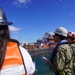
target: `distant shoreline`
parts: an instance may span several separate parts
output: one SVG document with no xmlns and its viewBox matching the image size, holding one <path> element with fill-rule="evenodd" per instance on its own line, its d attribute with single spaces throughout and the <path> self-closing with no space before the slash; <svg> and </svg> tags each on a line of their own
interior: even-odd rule
<svg viewBox="0 0 75 75">
<path fill-rule="evenodd" d="M 28 51 L 32 57 L 33 56 L 40 54 L 48 53 L 52 51 L 54 49 L 52 48 L 48 48 L 46 49 L 39 49 Z"/>
</svg>

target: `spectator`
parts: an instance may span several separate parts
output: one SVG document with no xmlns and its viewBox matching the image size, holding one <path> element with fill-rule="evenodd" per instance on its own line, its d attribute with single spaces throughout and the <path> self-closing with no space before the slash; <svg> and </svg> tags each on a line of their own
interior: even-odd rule
<svg viewBox="0 0 75 75">
<path fill-rule="evenodd" d="M 19 47 L 19 42 L 17 40 L 11 39 L 10 40 L 10 36 L 9 32 L 10 34 L 8 27 L 11 23 L 12 25 L 12 22 L 8 22 L 6 18 L 6 16 L 2 8 L 0 6 L 0 75 L 33 75 L 33 74 L 35 70 L 35 65 L 34 65 L 31 57 L 27 51 L 23 48 L 20 46 Z"/>
<path fill-rule="evenodd" d="M 71 47 L 73 51 L 73 63 L 74 75 L 75 75 L 75 33 L 73 32 L 68 32 L 67 37 L 68 42 L 69 42 Z"/>
<path fill-rule="evenodd" d="M 73 52 L 71 48 L 67 42 L 67 40 L 65 40 L 67 36 L 67 32 L 68 32 L 66 28 L 62 27 L 60 27 L 56 29 L 54 33 L 55 33 L 54 36 L 54 41 L 58 43 L 57 44 L 55 48 L 53 50 L 51 54 L 51 56 L 49 64 L 50 69 L 56 74 L 54 75 L 73 75 L 73 61 L 72 56 Z"/>
</svg>

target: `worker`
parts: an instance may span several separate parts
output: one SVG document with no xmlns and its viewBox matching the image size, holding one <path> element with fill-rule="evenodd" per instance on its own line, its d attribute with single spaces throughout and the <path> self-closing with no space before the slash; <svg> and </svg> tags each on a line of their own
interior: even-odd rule
<svg viewBox="0 0 75 75">
<path fill-rule="evenodd" d="M 27 51 L 27 50 L 20 46 L 19 47 L 19 42 L 17 40 L 13 39 L 10 38 L 10 32 L 8 26 L 12 24 L 12 22 L 7 21 L 7 19 L 5 13 L 1 7 L 0 8 L 0 75 L 33 75 L 35 71 L 35 66 L 30 55 Z"/>
<path fill-rule="evenodd" d="M 55 30 L 54 35 L 54 40 L 57 44 L 55 48 L 53 50 L 50 57 L 51 57 L 50 60 L 49 64 L 50 62 L 50 65 L 49 66 L 51 70 L 56 74 L 54 75 L 73 75 L 73 61 L 72 56 L 73 52 L 66 39 L 68 31 L 66 28 L 62 27 L 59 27 Z"/>
<path fill-rule="evenodd" d="M 72 56 L 73 60 L 73 67 L 74 75 L 75 75 L 75 32 L 70 32 L 72 31 L 68 32 L 67 37 L 67 41 L 71 44 L 69 44 L 71 47 L 73 51 L 73 58 Z"/>
</svg>

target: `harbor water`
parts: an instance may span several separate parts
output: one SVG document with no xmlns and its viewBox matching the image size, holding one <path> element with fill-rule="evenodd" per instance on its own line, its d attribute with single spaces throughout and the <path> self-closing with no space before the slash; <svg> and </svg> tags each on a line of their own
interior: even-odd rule
<svg viewBox="0 0 75 75">
<path fill-rule="evenodd" d="M 45 65 L 47 64 L 43 61 L 42 57 L 44 56 L 48 58 L 49 58 L 49 53 L 43 53 L 45 54 L 41 54 L 33 56 L 32 57 L 33 61 L 35 62 L 36 68 L 35 75 L 54 75 L 54 73 L 49 69 L 48 65 Z"/>
</svg>

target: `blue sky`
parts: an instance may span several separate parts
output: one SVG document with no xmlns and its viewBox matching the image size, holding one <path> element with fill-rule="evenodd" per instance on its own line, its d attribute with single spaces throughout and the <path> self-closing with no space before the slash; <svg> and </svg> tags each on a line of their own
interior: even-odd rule
<svg viewBox="0 0 75 75">
<path fill-rule="evenodd" d="M 4 10 L 6 14 L 7 20 L 13 22 L 13 23 L 10 27 L 10 29 L 11 33 L 10 33 L 12 38 L 14 38 L 20 41 L 21 42 L 35 42 L 38 38 L 42 38 L 45 32 L 54 32 L 57 27 L 62 26 L 68 29 L 68 31 L 72 31 L 75 32 L 75 0 L 0 0 L 0 5 Z"/>
</svg>

